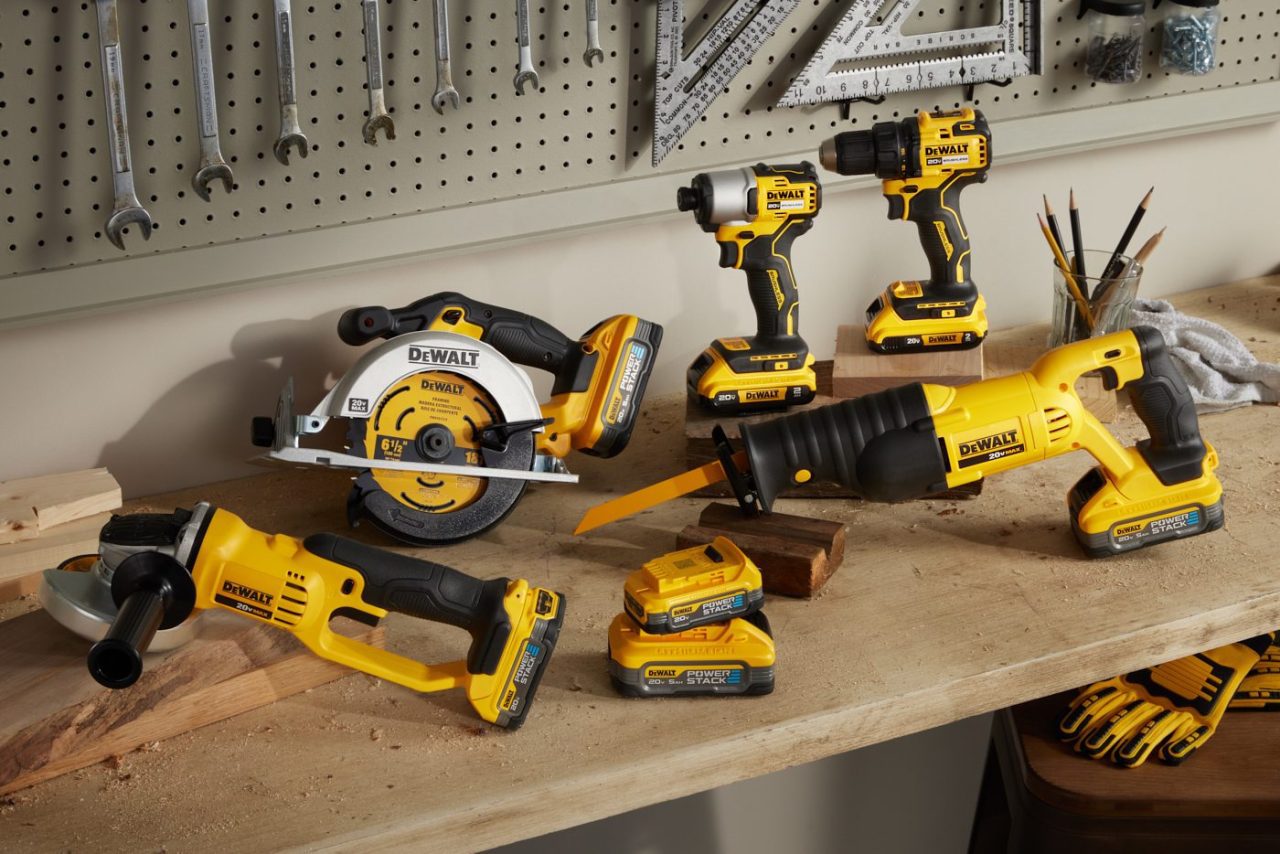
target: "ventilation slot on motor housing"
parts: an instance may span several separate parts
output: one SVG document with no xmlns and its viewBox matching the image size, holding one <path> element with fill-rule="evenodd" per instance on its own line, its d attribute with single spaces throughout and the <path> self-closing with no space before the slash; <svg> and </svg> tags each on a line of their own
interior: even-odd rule
<svg viewBox="0 0 1280 854">
<path fill-rule="evenodd" d="M 1049 444 L 1053 445 L 1065 439 L 1071 433 L 1072 421 L 1070 414 L 1064 409 L 1054 407 L 1045 409 L 1043 413 L 1046 425 Z"/>
</svg>

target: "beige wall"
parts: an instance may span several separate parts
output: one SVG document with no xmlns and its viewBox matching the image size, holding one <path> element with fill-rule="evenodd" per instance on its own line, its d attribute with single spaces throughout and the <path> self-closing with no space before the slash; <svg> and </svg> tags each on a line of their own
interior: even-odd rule
<svg viewBox="0 0 1280 854">
<path fill-rule="evenodd" d="M 296 376 L 301 406 L 318 400 L 324 380 L 347 368 L 356 352 L 337 341 L 332 326 L 342 308 L 367 303 L 398 305 L 437 290 L 454 289 L 542 316 L 575 336 L 606 314 L 631 311 L 662 323 L 667 331 L 653 393 L 678 390 L 686 364 L 713 336 L 750 331 L 752 316 L 741 272 L 719 270 L 713 240 L 684 216 L 475 255 L 424 260 L 386 269 L 358 272 L 0 332 L 0 387 L 7 417 L 0 421 L 0 479 L 100 464 L 111 466 L 131 496 L 253 472 L 243 461 L 254 452 L 247 439 L 249 416 L 269 413 L 286 375 Z M 988 298 L 993 325 L 1004 326 L 1041 319 L 1049 306 L 1049 259 L 1033 217 L 1047 191 L 1065 212 L 1067 189 L 1073 184 L 1084 204 L 1088 242 L 1103 249 L 1117 236 L 1134 205 L 1151 183 L 1158 188 L 1142 237 L 1157 225 L 1169 225 L 1168 237 L 1150 265 L 1144 293 L 1156 295 L 1268 272 L 1279 262 L 1273 199 L 1280 195 L 1280 171 L 1259 167 L 1280 151 L 1280 126 L 1274 124 L 998 167 L 985 186 L 968 189 L 963 203 L 974 241 L 974 274 Z M 874 191 L 832 193 L 813 231 L 796 243 L 795 262 L 801 285 L 803 332 L 820 358 L 830 356 L 836 323 L 857 321 L 869 299 L 890 279 L 922 275 L 927 269 L 910 224 L 888 222 L 884 200 Z"/>
</svg>

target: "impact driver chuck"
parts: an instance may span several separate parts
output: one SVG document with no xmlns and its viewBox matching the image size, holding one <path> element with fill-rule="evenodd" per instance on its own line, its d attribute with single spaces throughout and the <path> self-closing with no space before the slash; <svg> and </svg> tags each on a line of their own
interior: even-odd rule
<svg viewBox="0 0 1280 854">
<path fill-rule="evenodd" d="M 889 203 L 889 218 L 915 221 L 930 268 L 928 281 L 896 281 L 868 307 L 866 335 L 869 347 L 880 354 L 967 349 L 980 345 L 987 332 L 986 304 L 970 276 L 970 239 L 960 214 L 959 194 L 969 184 L 986 182 L 991 157 L 990 130 L 981 112 L 968 108 L 950 112 L 922 113 L 898 122 L 880 122 L 869 130 L 844 132 L 822 143 L 819 159 L 825 169 L 844 175 L 873 174 L 883 180 L 883 193 Z"/>
<path fill-rule="evenodd" d="M 717 339 L 692 363 L 686 375 L 690 397 L 717 414 L 742 414 L 810 403 L 817 392 L 813 358 L 799 332 L 799 298 L 791 260 L 791 242 L 810 229 L 821 205 L 821 189 L 814 165 L 806 162 L 794 165 L 764 165 L 695 175 L 690 186 L 678 189 L 677 204 L 680 211 L 692 211 L 704 232 L 714 233 L 720 249 L 720 267 L 746 270 L 749 294 L 757 317 L 756 335 Z"/>
</svg>

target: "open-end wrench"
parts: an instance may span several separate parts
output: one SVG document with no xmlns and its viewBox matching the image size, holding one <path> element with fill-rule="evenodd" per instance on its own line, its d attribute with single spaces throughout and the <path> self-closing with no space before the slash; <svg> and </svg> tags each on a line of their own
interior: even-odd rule
<svg viewBox="0 0 1280 854">
<path fill-rule="evenodd" d="M 298 154 L 305 158 L 309 152 L 309 144 L 299 125 L 293 45 L 293 32 L 290 0 L 274 0 L 275 32 L 278 78 L 278 88 L 281 114 L 279 136 L 274 145 L 274 152 L 278 161 L 287 166 L 290 146 L 296 147 Z"/>
<path fill-rule="evenodd" d="M 366 54 L 367 84 L 369 96 L 369 115 L 363 127 L 363 136 L 366 144 L 377 145 L 377 133 L 379 129 L 384 130 L 387 140 L 395 140 L 394 124 L 386 109 L 383 87 L 383 81 L 378 0 L 362 0 Z"/>
<path fill-rule="evenodd" d="M 535 90 L 540 86 L 538 74 L 533 67 L 531 49 L 531 31 L 528 0 L 516 0 L 517 22 L 517 30 L 519 49 L 519 59 L 518 70 L 513 82 L 518 94 L 524 94 L 524 86 L 526 82 L 531 82 Z"/>
<path fill-rule="evenodd" d="M 122 231 L 129 224 L 137 224 L 144 240 L 149 240 L 152 229 L 152 217 L 139 203 L 134 185 L 127 125 L 127 113 L 116 0 L 96 0 L 106 116 L 113 176 L 114 205 L 105 227 L 106 237 L 120 250 L 124 250 Z"/>
<path fill-rule="evenodd" d="M 192 180 L 193 189 L 205 201 L 211 201 L 209 186 L 216 180 L 221 180 L 225 191 L 229 193 L 233 190 L 233 174 L 220 151 L 217 117 L 217 108 L 207 0 L 187 0 L 194 75 L 198 126 L 201 156 L 200 165 Z"/>
<path fill-rule="evenodd" d="M 449 28 L 447 0 L 433 0 L 434 8 L 434 22 L 437 78 L 435 91 L 431 103 L 437 113 L 443 114 L 445 105 L 450 103 L 456 110 L 460 104 L 459 94 L 452 83 L 449 41 Z"/>
<path fill-rule="evenodd" d="M 598 11 L 597 0 L 586 0 L 587 47 L 583 55 L 584 62 L 591 67 L 595 58 L 599 59 L 603 62 L 605 57 L 600 45 Z"/>
</svg>

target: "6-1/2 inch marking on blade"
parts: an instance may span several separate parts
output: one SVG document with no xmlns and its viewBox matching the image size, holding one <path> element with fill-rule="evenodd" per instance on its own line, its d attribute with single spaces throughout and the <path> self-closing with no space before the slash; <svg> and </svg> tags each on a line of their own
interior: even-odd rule
<svg viewBox="0 0 1280 854">
<path fill-rule="evenodd" d="M 700 488 L 725 480 L 727 475 L 718 460 L 592 507 L 584 515 L 573 533 L 577 535 L 689 493 Z M 735 466 L 745 470 L 747 466 L 747 455 L 745 451 L 738 451 L 732 456 Z"/>
</svg>

